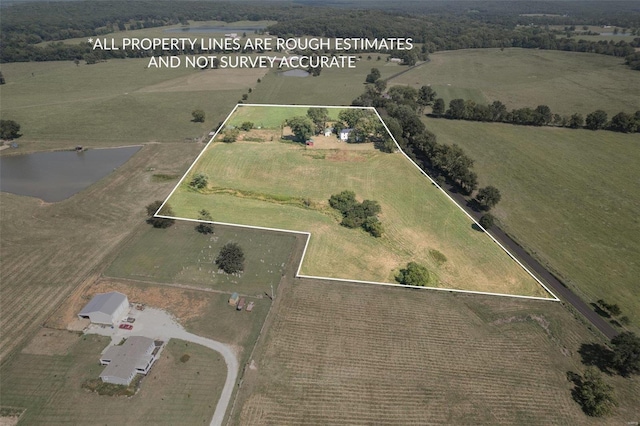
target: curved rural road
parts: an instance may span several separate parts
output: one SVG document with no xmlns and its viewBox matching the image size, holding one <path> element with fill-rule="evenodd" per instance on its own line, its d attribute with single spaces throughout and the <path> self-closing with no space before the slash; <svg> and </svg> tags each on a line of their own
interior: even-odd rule
<svg viewBox="0 0 640 426">
<path fill-rule="evenodd" d="M 228 346 L 222 343 L 187 332 L 177 321 L 164 311 L 153 308 L 148 308 L 138 313 L 133 331 L 98 327 L 91 327 L 85 332 L 110 336 L 114 344 L 120 342 L 123 337 L 140 336 L 167 341 L 173 338 L 199 344 L 220 353 L 223 357 L 227 367 L 227 375 L 223 389 L 215 409 L 210 425 L 215 426 L 222 425 L 236 382 L 239 370 L 239 363 L 233 350 Z"/>
<path fill-rule="evenodd" d="M 565 285 L 539 262 L 528 253 L 516 242 L 500 228 L 494 226 L 490 231 L 491 235 L 510 251 L 518 260 L 531 270 L 551 288 L 558 297 L 570 304 L 603 334 L 610 340 L 619 333 L 612 326 L 599 315 L 585 302 Z M 467 199 L 459 193 L 452 191 L 448 185 L 442 187 L 455 201 L 458 205 L 466 211 L 478 221 L 482 214 L 472 210 L 467 205 Z"/>
</svg>

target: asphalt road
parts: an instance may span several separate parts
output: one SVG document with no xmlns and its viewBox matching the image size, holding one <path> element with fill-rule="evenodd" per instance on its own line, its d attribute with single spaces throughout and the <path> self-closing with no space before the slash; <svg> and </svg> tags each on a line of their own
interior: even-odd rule
<svg viewBox="0 0 640 426">
<path fill-rule="evenodd" d="M 534 258 L 497 226 L 491 228 L 490 233 L 522 263 L 549 287 L 557 297 L 570 304 L 592 324 L 597 329 L 609 339 L 619 334 L 608 322 L 595 312 L 590 305 L 585 302 L 559 280 Z M 459 193 L 451 191 L 449 187 L 443 187 L 456 202 L 461 207 L 477 220 L 482 216 L 482 213 L 475 212 L 467 206 L 467 199 Z"/>
</svg>

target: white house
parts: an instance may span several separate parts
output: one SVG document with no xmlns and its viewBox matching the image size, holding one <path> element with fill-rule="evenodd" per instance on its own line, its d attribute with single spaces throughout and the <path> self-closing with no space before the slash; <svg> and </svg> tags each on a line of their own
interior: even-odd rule
<svg viewBox="0 0 640 426">
<path fill-rule="evenodd" d="M 349 140 L 349 136 L 353 130 L 352 128 L 344 128 L 346 129 L 342 129 L 339 134 L 340 138 L 340 140 L 345 141 Z"/>
<path fill-rule="evenodd" d="M 93 323 L 110 325 L 114 325 L 123 319 L 129 311 L 129 302 L 127 296 L 118 292 L 109 292 L 111 293 L 96 294 L 91 300 L 79 313 L 78 317 L 82 319 L 87 317 Z"/>
<path fill-rule="evenodd" d="M 142 374 L 146 375 L 157 358 L 161 346 L 157 346 L 154 340 L 146 337 L 138 336 L 131 336 L 121 345 L 108 347 L 100 359 L 100 363 L 107 366 L 100 375 L 103 382 L 128 386 L 137 374 Z"/>
</svg>

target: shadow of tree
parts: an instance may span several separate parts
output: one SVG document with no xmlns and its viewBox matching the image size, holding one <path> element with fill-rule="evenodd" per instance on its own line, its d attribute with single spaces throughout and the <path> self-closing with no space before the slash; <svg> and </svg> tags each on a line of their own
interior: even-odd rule
<svg viewBox="0 0 640 426">
<path fill-rule="evenodd" d="M 600 307 L 598 304 L 591 302 L 590 304 L 593 308 L 596 313 L 602 317 L 607 318 L 611 318 L 611 315 Z"/>
<path fill-rule="evenodd" d="M 611 369 L 613 354 L 613 352 L 603 345 L 596 343 L 583 343 L 577 352 L 581 355 L 583 365 L 591 365 L 596 367 L 603 372 L 610 375 L 614 373 Z"/>
<path fill-rule="evenodd" d="M 478 225 L 474 223 L 474 224 L 471 225 L 472 229 L 477 231 L 480 232 L 484 232 Z"/>
</svg>

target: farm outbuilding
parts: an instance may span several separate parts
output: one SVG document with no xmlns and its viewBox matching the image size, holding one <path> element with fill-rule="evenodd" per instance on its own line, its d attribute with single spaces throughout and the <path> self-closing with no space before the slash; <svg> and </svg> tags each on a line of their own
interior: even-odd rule
<svg viewBox="0 0 640 426">
<path fill-rule="evenodd" d="M 350 135 L 353 130 L 352 128 L 344 128 L 346 129 L 342 129 L 339 134 L 340 138 L 340 140 L 345 141 L 347 141 L 348 140 Z"/>
<path fill-rule="evenodd" d="M 118 292 L 96 294 L 86 306 L 82 309 L 78 315 L 79 319 L 88 318 L 92 323 L 110 325 L 114 325 L 123 319 L 126 315 L 129 309 L 129 302 L 127 296 Z"/>
<path fill-rule="evenodd" d="M 234 292 L 231 296 L 228 302 L 230 306 L 236 306 L 238 303 L 239 297 L 238 293 Z"/>
<path fill-rule="evenodd" d="M 137 374 L 142 374 L 146 375 L 156 359 L 161 347 L 161 342 L 156 343 L 153 339 L 140 336 L 131 336 L 122 345 L 110 346 L 103 354 L 100 359 L 100 363 L 107 366 L 100 375 L 103 382 L 128 386 Z"/>
<path fill-rule="evenodd" d="M 329 127 L 324 129 L 324 135 L 325 137 L 329 137 L 333 134 L 334 130 L 334 128 L 333 127 Z"/>
</svg>

